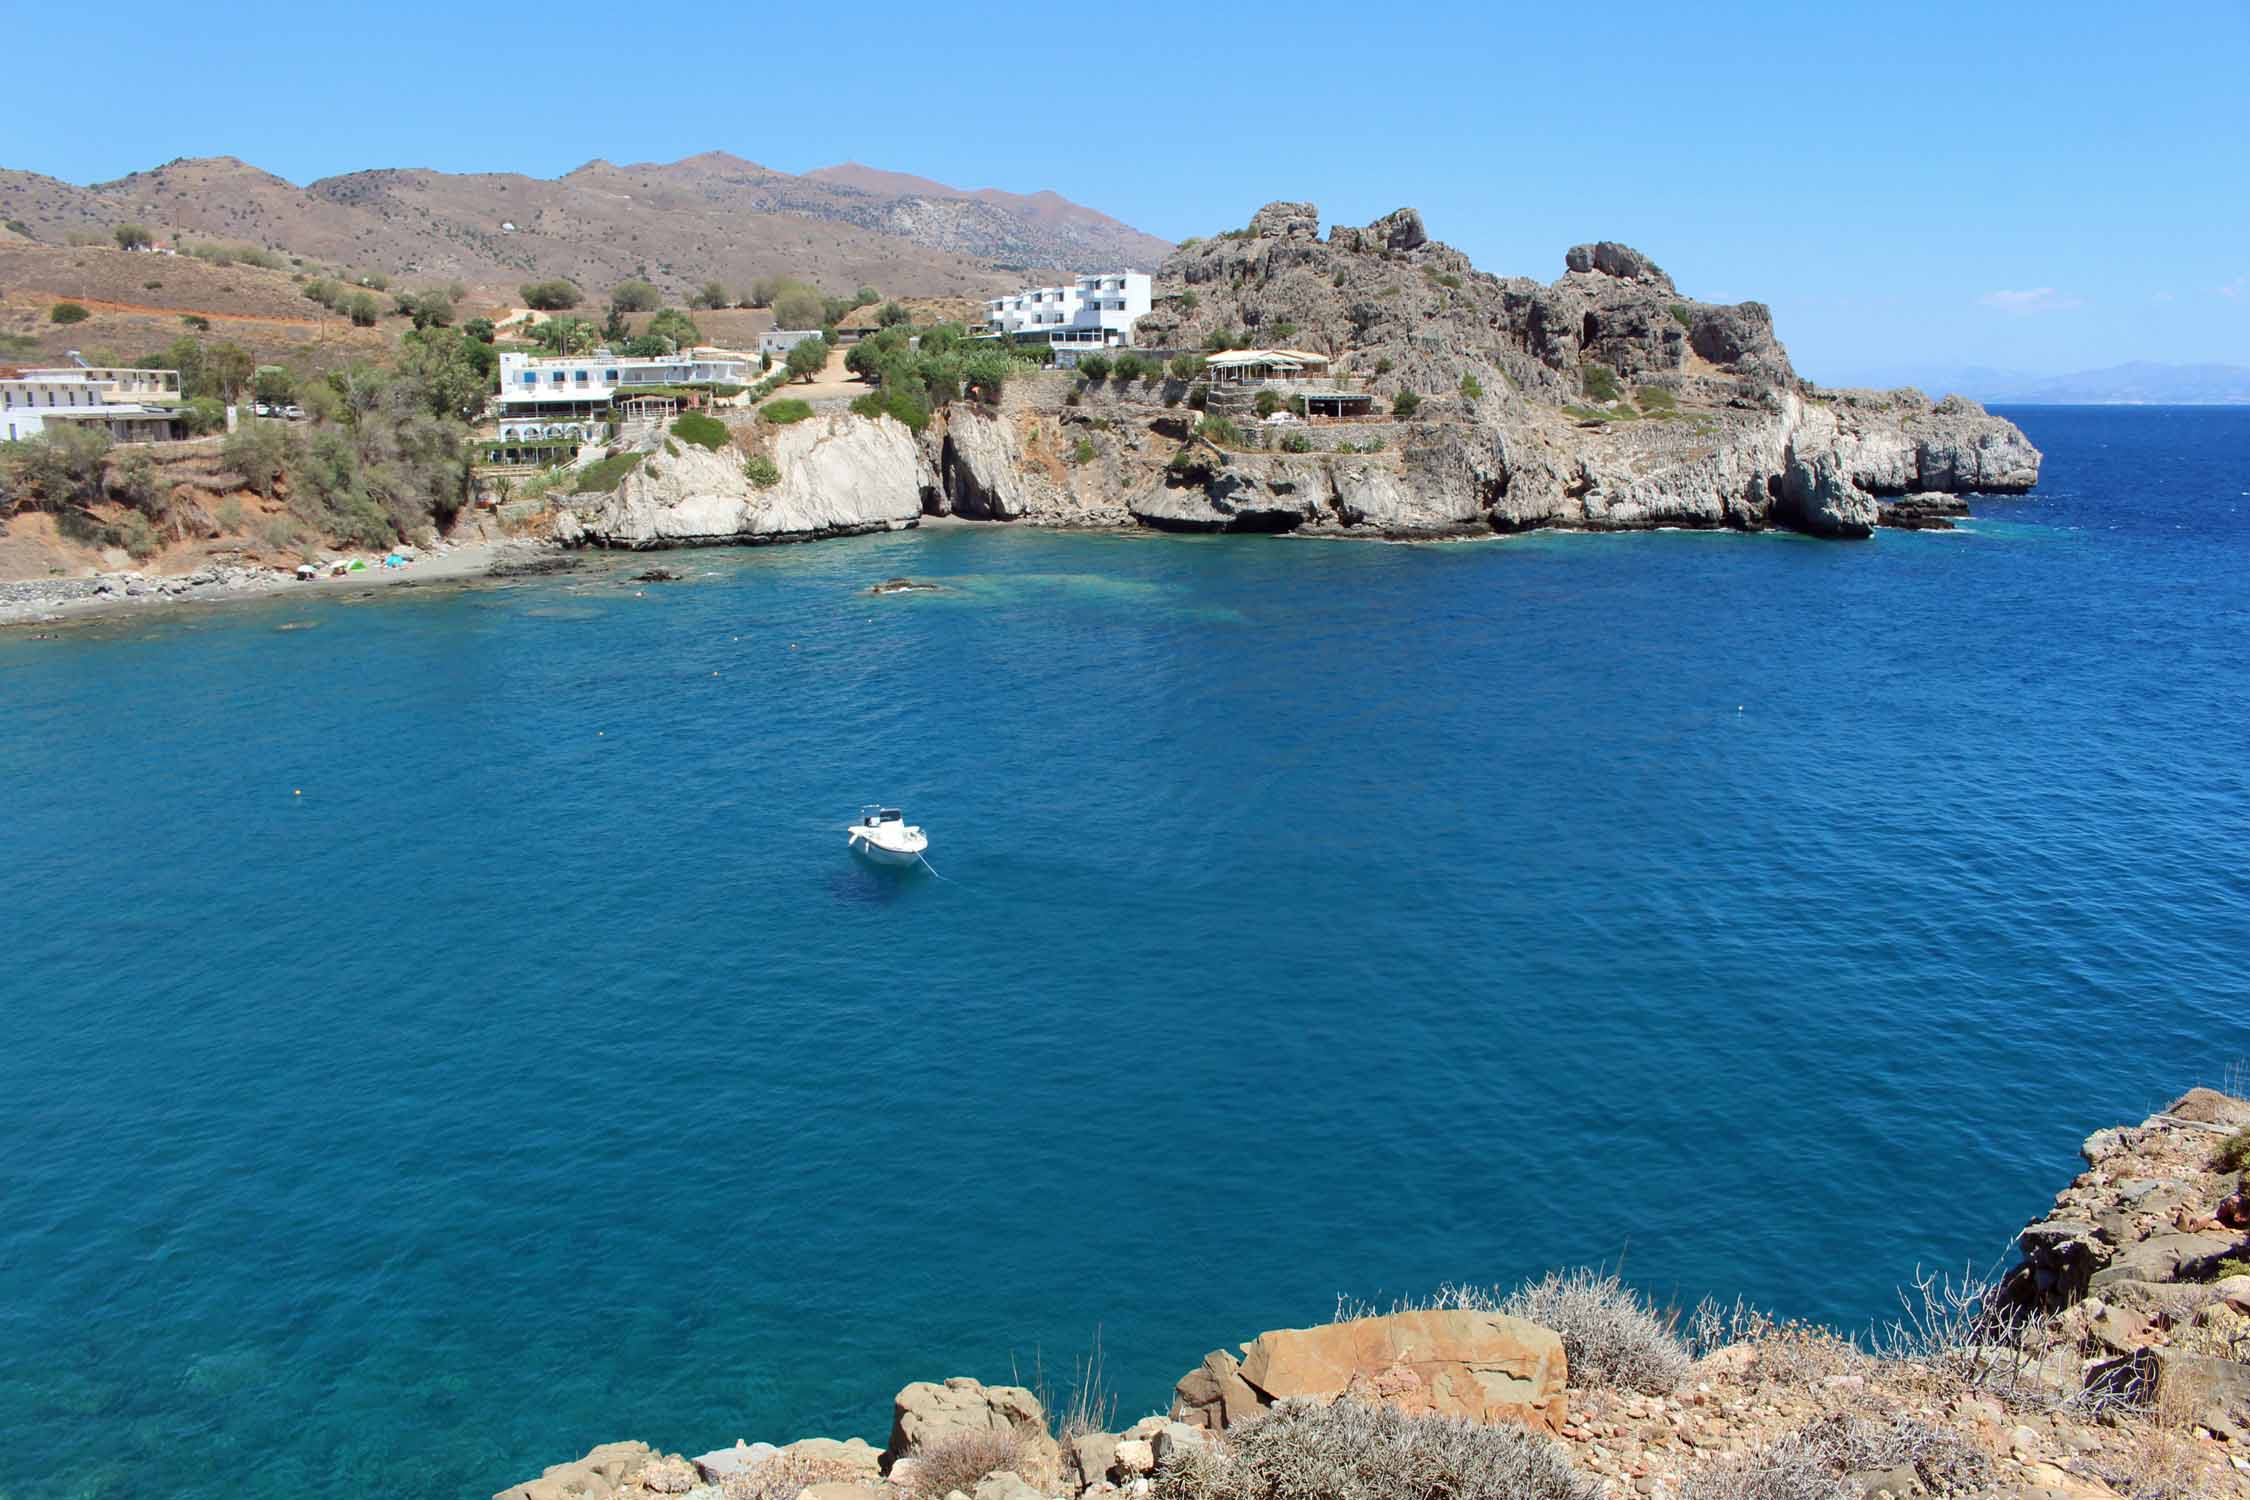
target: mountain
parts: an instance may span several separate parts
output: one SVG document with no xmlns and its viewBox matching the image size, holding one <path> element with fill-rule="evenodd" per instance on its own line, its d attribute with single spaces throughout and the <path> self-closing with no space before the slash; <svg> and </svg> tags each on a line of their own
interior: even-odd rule
<svg viewBox="0 0 2250 1500">
<path fill-rule="evenodd" d="M 2172 364 L 2136 361 L 2103 368 L 2060 375 L 2044 375 L 1979 366 L 1923 367 L 1892 371 L 1873 383 L 1884 387 L 1913 386 L 1935 394 L 1958 393 L 1989 404 L 2053 404 L 2250 405 L 2250 367 L 2222 364 Z"/>
<path fill-rule="evenodd" d="M 796 274 L 836 291 L 867 284 L 899 295 L 983 295 L 1015 286 L 1031 273 L 1156 266 L 1171 246 L 1051 192 L 963 191 L 911 176 L 850 165 L 797 177 L 718 151 L 668 163 L 590 162 L 553 180 L 508 173 L 458 174 L 418 169 L 363 170 L 298 186 L 232 157 L 186 158 L 109 182 L 81 186 L 28 172 L 0 170 L 0 215 L 46 243 L 136 220 L 167 236 L 258 243 L 349 269 L 504 286 L 526 278 L 566 276 L 593 292 L 639 274 L 677 296 L 713 277 L 738 287 L 761 275 Z"/>
</svg>

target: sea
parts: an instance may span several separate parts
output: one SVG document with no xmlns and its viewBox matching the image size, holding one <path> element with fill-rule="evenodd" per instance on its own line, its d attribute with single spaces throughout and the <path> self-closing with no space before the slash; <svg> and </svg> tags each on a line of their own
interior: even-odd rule
<svg viewBox="0 0 2250 1500">
<path fill-rule="evenodd" d="M 1208 1350 L 1454 1283 L 1506 1285 L 1560 1266 L 1611 1268 L 1667 1309 L 1713 1296 L 1866 1334 L 1918 1274 L 1987 1274 L 2075 1171 L 2081 1138 L 2243 1073 L 2250 1019 L 2250 409 L 2015 410 L 2048 462 L 2033 496 L 1979 500 L 1961 529 L 1838 544 L 1779 534 L 1546 534 L 1444 546 L 953 527 L 801 546 L 599 559 L 558 578 L 165 610 L 0 642 L 0 1497 L 487 1495 L 612 1439 L 687 1451 L 812 1435 L 884 1437 L 899 1386 L 959 1374 L 1068 1392 L 1095 1351 L 1121 1423 L 1154 1409 Z M 886 872 L 850 855 L 843 830 L 866 802 L 898 807 L 930 834 L 927 865 Z M 937 590 L 873 596 L 894 575 Z"/>
</svg>

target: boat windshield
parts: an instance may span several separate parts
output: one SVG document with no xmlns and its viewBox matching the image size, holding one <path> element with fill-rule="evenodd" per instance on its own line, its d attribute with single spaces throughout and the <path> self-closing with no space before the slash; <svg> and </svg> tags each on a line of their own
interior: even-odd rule
<svg viewBox="0 0 2250 1500">
<path fill-rule="evenodd" d="M 902 812 L 897 809 L 883 809 L 879 811 L 878 817 L 881 822 L 901 822 L 903 818 Z"/>
</svg>

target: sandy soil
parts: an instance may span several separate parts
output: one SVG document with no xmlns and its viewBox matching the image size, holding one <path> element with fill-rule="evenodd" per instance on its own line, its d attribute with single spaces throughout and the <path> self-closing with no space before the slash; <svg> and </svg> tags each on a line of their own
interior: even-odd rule
<svg viewBox="0 0 2250 1500">
<path fill-rule="evenodd" d="M 793 397 L 809 401 L 836 398 L 852 399 L 869 392 L 873 388 L 849 372 L 845 365 L 845 349 L 831 350 L 828 361 L 821 373 L 811 383 L 793 382 L 783 385 L 770 399 Z"/>
</svg>

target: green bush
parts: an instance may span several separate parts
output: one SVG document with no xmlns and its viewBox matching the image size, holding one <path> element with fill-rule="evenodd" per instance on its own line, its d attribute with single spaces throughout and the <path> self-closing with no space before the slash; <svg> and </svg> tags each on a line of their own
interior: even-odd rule
<svg viewBox="0 0 2250 1500">
<path fill-rule="evenodd" d="M 2234 1172 L 2250 1170 L 2250 1126 L 2236 1130 L 2226 1137 L 2215 1150 L 2214 1161 L 2219 1170 Z"/>
<path fill-rule="evenodd" d="M 1378 357 L 1373 369 L 1373 374 L 1378 377 L 1385 375 L 1391 372 L 1394 367 L 1394 363 L 1388 356 Z"/>
<path fill-rule="evenodd" d="M 1684 304 L 1674 303 L 1669 306 L 1668 311 L 1671 317 L 1684 329 L 1692 329 L 1693 321 L 1691 312 Z"/>
<path fill-rule="evenodd" d="M 1412 418 L 1419 409 L 1422 397 L 1410 390 L 1399 392 L 1392 404 L 1392 413 L 1401 418 Z"/>
<path fill-rule="evenodd" d="M 1090 439 L 1082 436 L 1077 441 L 1070 455 L 1069 461 L 1074 465 L 1082 466 L 1095 460 L 1097 451 Z"/>
<path fill-rule="evenodd" d="M 1111 372 L 1111 360 L 1106 356 L 1098 353 L 1081 356 L 1076 367 L 1079 373 L 1089 382 L 1100 382 L 1107 379 Z"/>
<path fill-rule="evenodd" d="M 758 488 L 769 488 L 778 483 L 781 477 L 778 467 L 772 458 L 758 453 L 746 459 L 743 466 L 745 477 Z"/>
<path fill-rule="evenodd" d="M 1653 386 L 1641 386 L 1634 391 L 1635 402 L 1643 412 L 1653 415 L 1668 415 L 1676 412 L 1678 408 L 1677 397 L 1673 392 L 1665 388 Z"/>
<path fill-rule="evenodd" d="M 211 324 L 208 318 L 199 314 L 183 314 L 181 320 L 183 325 L 199 332 L 209 332 Z"/>
<path fill-rule="evenodd" d="M 1242 432 L 1230 421 L 1222 416 L 1205 415 L 1196 427 L 1199 435 L 1219 446 L 1243 447 L 1245 442 Z"/>
<path fill-rule="evenodd" d="M 91 315 L 88 309 L 76 302 L 60 302 L 52 306 L 49 316 L 52 323 L 65 325 L 74 324 L 88 319 Z"/>
<path fill-rule="evenodd" d="M 191 435 L 207 435 L 222 431 L 226 424 L 226 410 L 224 402 L 213 396 L 197 396 L 186 402 L 183 409 Z"/>
<path fill-rule="evenodd" d="M 1485 393 L 1484 389 L 1473 373 L 1463 375 L 1460 385 L 1460 393 L 1464 399 L 1473 401 L 1482 399 Z"/>
<path fill-rule="evenodd" d="M 706 414 L 698 412 L 687 412 L 681 414 L 671 425 L 670 432 L 681 440 L 715 451 L 727 445 L 731 435 L 724 423 Z"/>
<path fill-rule="evenodd" d="M 1207 366 L 1207 356 L 1195 353 L 1183 353 L 1172 358 L 1169 364 L 1169 373 L 1176 379 L 1186 382 L 1192 382 L 1203 375 Z"/>
<path fill-rule="evenodd" d="M 864 417 L 875 418 L 887 415 L 899 420 L 914 431 L 921 432 L 928 424 L 932 411 L 926 400 L 907 385 L 902 385 L 866 394 L 854 400 L 850 408 L 853 413 Z"/>
<path fill-rule="evenodd" d="M 789 349 L 784 360 L 785 368 L 790 375 L 808 382 L 825 368 L 830 350 L 826 337 L 816 336 L 798 342 Z"/>
<path fill-rule="evenodd" d="M 1623 393 L 1622 388 L 1613 371 L 1605 365 L 1598 363 L 1587 363 L 1582 370 L 1582 387 L 1586 395 L 1598 401 L 1607 402 L 1620 399 Z"/>
<path fill-rule="evenodd" d="M 621 283 L 612 290 L 610 304 L 613 309 L 622 313 L 653 312 L 660 306 L 661 298 L 656 288 L 645 280 L 634 279 Z"/>
<path fill-rule="evenodd" d="M 352 295 L 345 309 L 354 327 L 374 327 L 378 321 L 380 314 L 379 305 L 369 292 L 361 291 Z"/>
<path fill-rule="evenodd" d="M 220 502 L 214 514 L 215 522 L 223 532 L 230 534 L 240 533 L 244 527 L 245 511 L 240 498 L 233 496 L 228 496 Z"/>
<path fill-rule="evenodd" d="M 1286 403 L 1285 398 L 1278 392 L 1270 388 L 1260 390 L 1254 401 L 1254 412 L 1262 419 L 1272 416 L 1282 409 Z"/>
<path fill-rule="evenodd" d="M 784 425 L 804 420 L 813 415 L 813 410 L 806 401 L 796 398 L 783 398 L 767 402 L 759 411 L 769 422 Z"/>
<path fill-rule="evenodd" d="M 572 491 L 577 494 L 605 494 L 615 491 L 622 479 L 640 463 L 642 455 L 635 453 L 613 454 L 596 462 L 578 472 Z"/>
<path fill-rule="evenodd" d="M 525 306 L 538 311 L 561 311 L 577 307 L 583 299 L 580 289 L 568 280 L 558 278 L 524 284 L 519 287 L 519 294 Z"/>
<path fill-rule="evenodd" d="M 1298 333 L 1300 326 L 1290 321 L 1284 321 L 1274 324 L 1268 331 L 1270 337 L 1278 343 L 1285 343 Z"/>
<path fill-rule="evenodd" d="M 1282 451 L 1293 453 L 1305 453 L 1313 450 L 1313 442 L 1307 434 L 1293 431 L 1282 438 L 1280 445 Z"/>
<path fill-rule="evenodd" d="M 1459 290 L 1463 285 L 1463 280 L 1457 273 L 1435 273 L 1431 278 L 1434 283 L 1449 290 Z"/>
</svg>

